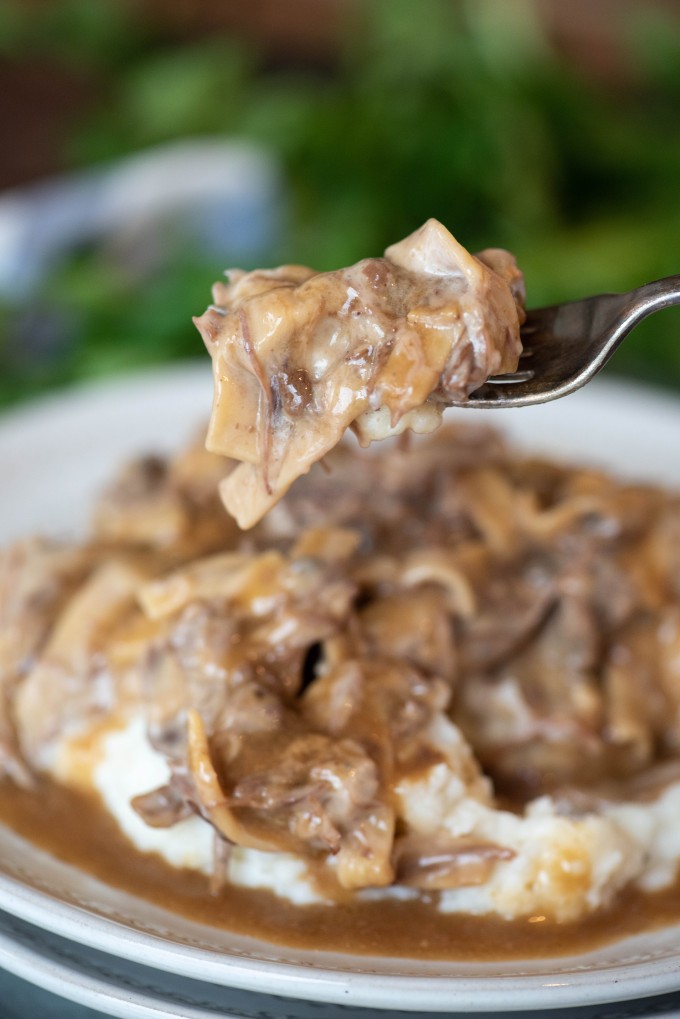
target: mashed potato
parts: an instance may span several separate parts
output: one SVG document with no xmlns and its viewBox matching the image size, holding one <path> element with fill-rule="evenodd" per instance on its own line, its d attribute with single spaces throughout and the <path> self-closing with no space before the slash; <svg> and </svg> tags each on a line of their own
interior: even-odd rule
<svg viewBox="0 0 680 1019">
<path fill-rule="evenodd" d="M 521 814 L 496 808 L 483 784 L 466 785 L 461 779 L 461 755 L 468 758 L 470 750 L 457 726 L 441 718 L 428 733 L 429 742 L 446 757 L 416 778 L 406 778 L 397 786 L 398 812 L 411 831 L 431 840 L 433 867 L 437 865 L 438 840 L 445 831 L 457 841 L 468 838 L 470 847 L 486 844 L 502 845 L 513 854 L 483 882 L 441 891 L 435 906 L 444 913 L 497 914 L 509 920 L 543 913 L 560 921 L 574 920 L 611 901 L 616 892 L 630 882 L 651 891 L 673 882 L 680 859 L 680 838 L 675 820 L 680 810 L 680 782 L 672 783 L 647 802 L 609 803 L 578 818 L 564 816 L 554 798 L 546 794 L 530 802 Z M 123 727 L 96 733 L 91 748 L 94 765 L 87 784 L 96 791 L 131 843 L 142 852 L 156 852 L 171 866 L 213 873 L 213 831 L 196 815 L 167 828 L 150 828 L 131 807 L 131 800 L 170 779 L 166 760 L 148 744 L 145 718 L 138 714 Z M 266 889 L 298 906 L 328 901 L 302 859 L 290 853 L 271 853 L 236 847 L 228 858 L 227 880 L 235 885 Z M 81 739 L 73 747 L 66 741 L 55 762 L 54 774 L 60 781 L 75 785 L 83 782 Z M 405 886 L 364 893 L 374 896 L 404 896 Z"/>
</svg>

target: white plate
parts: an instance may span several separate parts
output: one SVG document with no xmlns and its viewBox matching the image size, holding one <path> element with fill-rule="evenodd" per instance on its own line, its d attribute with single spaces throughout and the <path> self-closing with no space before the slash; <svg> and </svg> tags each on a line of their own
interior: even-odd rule
<svg viewBox="0 0 680 1019">
<path fill-rule="evenodd" d="M 497 964 L 426 963 L 283 949 L 192 923 L 109 888 L 55 861 L 0 827 L 0 907 L 7 912 L 54 933 L 116 957 L 211 984 L 297 998 L 378 1008 L 455 1013 L 582 1006 L 680 990 L 680 927 L 637 937 L 580 957 Z M 175 448 L 207 412 L 211 387 L 209 366 L 191 366 L 75 391 L 8 415 L 0 425 L 0 542 L 36 528 L 58 533 L 82 528 L 91 496 L 118 463 L 134 452 Z M 630 476 L 680 485 L 680 400 L 627 386 L 599 384 L 556 404 L 520 411 L 476 413 L 474 419 L 488 418 L 534 449 L 608 465 Z"/>
<path fill-rule="evenodd" d="M 163 973 L 74 944 L 0 913 L 0 965 L 5 968 L 5 977 L 0 971 L 0 999 L 13 1017 L 44 1015 L 49 1004 L 49 1015 L 63 1019 L 71 1015 L 71 1006 L 57 1004 L 52 997 L 46 1002 L 41 992 L 35 992 L 35 1001 L 28 986 L 17 987 L 9 972 L 49 992 L 96 1011 L 124 1019 L 235 1019 L 388 1019 L 383 1011 L 277 997 L 234 990 Z M 680 992 L 626 1003 L 597 1004 L 589 1007 L 543 1010 L 519 1013 L 538 1019 L 641 1019 L 653 1016 L 657 1019 L 676 1019 L 680 1014 Z M 493 1019 L 499 1012 L 488 1013 L 429 1013 L 432 1019 Z M 391 1011 L 392 1016 L 409 1014 Z"/>
</svg>

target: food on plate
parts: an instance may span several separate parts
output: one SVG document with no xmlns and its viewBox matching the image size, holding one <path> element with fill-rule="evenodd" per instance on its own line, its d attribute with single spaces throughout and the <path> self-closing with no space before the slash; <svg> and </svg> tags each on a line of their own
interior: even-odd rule
<svg viewBox="0 0 680 1019">
<path fill-rule="evenodd" d="M 32 538 L 6 549 L 0 561 L 2 764 L 7 780 L 30 785 L 41 775 L 97 796 L 133 845 L 174 867 L 203 873 L 207 883 L 268 889 L 296 907 L 405 899 L 436 913 L 575 921 L 616 901 L 629 888 L 657 890 L 675 882 L 680 851 L 674 820 L 680 807 L 680 498 L 659 489 L 617 482 L 597 471 L 525 458 L 486 428 L 457 426 L 406 448 L 397 441 L 375 453 L 343 445 L 288 493 L 254 529 L 242 534 L 230 522 L 214 492 L 224 462 L 196 447 L 171 462 L 147 458 L 130 466 L 103 495 L 95 511 L 92 536 L 79 546 Z"/>
<path fill-rule="evenodd" d="M 144 860 L 150 896 L 164 867 L 173 909 L 213 899 L 211 920 L 246 929 L 251 900 L 236 899 L 242 888 L 287 905 L 277 923 L 290 938 L 313 915 L 316 944 L 350 947 L 397 944 L 375 932 L 396 907 L 419 929 L 420 954 L 434 953 L 442 931 L 467 931 L 471 917 L 575 927 L 632 896 L 639 899 L 677 884 L 680 853 L 680 496 L 657 488 L 621 482 L 593 469 L 526 457 L 485 426 L 446 426 L 409 444 L 404 431 L 433 432 L 447 403 L 461 402 L 490 375 L 514 370 L 519 356 L 524 284 L 511 255 L 494 249 L 472 257 L 434 220 L 379 258 L 324 275 L 299 267 L 232 275 L 198 324 L 213 359 L 216 396 L 207 437 L 173 459 L 146 456 L 127 466 L 98 499 L 89 536 L 79 543 L 29 537 L 0 552 L 0 815 L 63 854 L 69 794 L 118 852 L 109 879 L 121 883 L 126 858 Z M 55 806 L 48 826 L 30 813 L 45 795 Z M 339 441 L 349 427 L 362 445 L 390 437 L 377 452 Z"/>
<path fill-rule="evenodd" d="M 295 265 L 247 273 L 232 269 L 226 283 L 216 283 L 211 307 L 196 322 L 213 361 L 215 396 L 207 440 L 208 449 L 242 462 L 220 485 L 225 506 L 243 528 L 254 525 L 299 477 L 334 447 L 349 426 L 364 444 L 408 429 L 423 433 L 437 428 L 445 405 L 461 402 L 490 376 L 515 371 L 521 350 L 519 330 L 524 317 L 524 283 L 512 254 L 496 248 L 472 256 L 433 218 L 407 238 L 387 249 L 384 258 L 368 258 L 349 268 L 323 273 Z"/>
</svg>

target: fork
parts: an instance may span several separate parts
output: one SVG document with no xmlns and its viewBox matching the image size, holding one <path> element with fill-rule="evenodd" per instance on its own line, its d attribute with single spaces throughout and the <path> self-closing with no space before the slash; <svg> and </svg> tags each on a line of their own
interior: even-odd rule
<svg viewBox="0 0 680 1019">
<path fill-rule="evenodd" d="M 572 393 L 590 381 L 607 363 L 623 340 L 642 319 L 657 311 L 680 303 L 680 275 L 674 275 L 644 285 L 628 293 L 600 295 L 581 300 L 528 311 L 521 333 L 523 348 L 517 371 L 493 377 L 470 395 L 465 405 L 476 408 L 503 408 L 527 406 L 551 401 Z"/>
</svg>

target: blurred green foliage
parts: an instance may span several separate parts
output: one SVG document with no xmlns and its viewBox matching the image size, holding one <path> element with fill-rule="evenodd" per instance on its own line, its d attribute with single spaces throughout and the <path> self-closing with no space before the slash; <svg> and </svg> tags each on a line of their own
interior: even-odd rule
<svg viewBox="0 0 680 1019">
<path fill-rule="evenodd" d="M 338 67 L 327 75 L 263 69 L 257 54 L 231 39 L 215 38 L 180 45 L 150 31 L 135 4 L 116 0 L 60 0 L 43 20 L 28 16 L 20 0 L 7 0 L 0 8 L 0 53 L 44 55 L 70 66 L 90 68 L 104 82 L 99 101 L 66 141 L 69 163 L 75 167 L 106 161 L 170 139 L 191 136 L 242 136 L 266 143 L 280 156 L 290 197 L 288 228 L 269 262 L 296 261 L 328 269 L 380 251 L 433 215 L 442 220 L 467 247 L 506 246 L 515 252 L 526 275 L 531 305 L 627 288 L 680 269 L 680 35 L 677 22 L 644 5 L 616 26 L 629 55 L 630 83 L 616 87 L 596 82 L 559 57 L 548 41 L 533 0 L 369 0 L 349 6 Z M 210 283 L 222 270 L 195 251 L 179 251 L 161 276 L 128 270 L 104 251 L 79 252 L 54 273 L 28 307 L 4 307 L 0 338 L 0 401 L 7 401 L 55 383 L 201 352 L 188 318 L 207 303 Z M 670 310 L 643 324 L 616 357 L 613 369 L 665 384 L 680 385 L 680 316 Z M 25 357 L 30 330 L 43 329 L 51 356 Z"/>
</svg>

